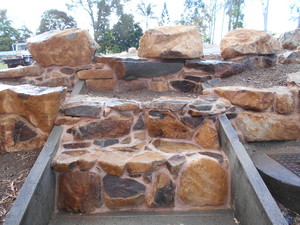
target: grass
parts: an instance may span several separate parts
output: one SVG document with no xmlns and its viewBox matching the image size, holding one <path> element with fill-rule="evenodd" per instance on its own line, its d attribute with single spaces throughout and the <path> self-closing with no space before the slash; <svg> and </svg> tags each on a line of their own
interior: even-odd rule
<svg viewBox="0 0 300 225">
<path fill-rule="evenodd" d="M 0 62 L 0 69 L 4 69 L 8 68 L 6 64 Z"/>
</svg>

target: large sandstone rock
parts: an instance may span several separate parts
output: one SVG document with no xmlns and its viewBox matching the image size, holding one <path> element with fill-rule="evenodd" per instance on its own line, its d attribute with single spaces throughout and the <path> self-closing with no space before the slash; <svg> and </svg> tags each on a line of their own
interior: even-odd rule
<svg viewBox="0 0 300 225">
<path fill-rule="evenodd" d="M 286 116 L 276 114 L 264 113 L 247 112 L 243 112 L 239 113 L 236 119 L 236 124 L 238 128 L 244 136 L 245 140 L 249 142 L 256 141 L 284 140 L 295 140 L 300 138 L 300 115 L 284 115 Z"/>
<path fill-rule="evenodd" d="M 191 161 L 187 165 L 182 173 L 180 181 L 180 186 L 178 192 L 181 199 L 184 203 L 189 204 L 195 206 L 206 206 L 204 205 L 216 206 L 224 204 L 226 199 L 228 185 L 227 182 L 227 176 L 226 172 L 220 165 L 217 161 L 205 157 L 201 157 L 197 156 Z"/>
<path fill-rule="evenodd" d="M 32 56 L 38 63 L 44 67 L 55 65 L 77 67 L 88 64 L 92 61 L 94 54 L 98 46 L 91 36 L 87 31 L 75 28 L 73 29 L 68 29 L 60 31 L 51 31 L 32 37 L 27 40 L 27 45 L 30 52 Z"/>
<path fill-rule="evenodd" d="M 299 45 L 300 47 L 300 29 L 297 29 L 295 30 L 283 33 L 280 37 L 279 41 L 282 46 L 282 48 L 286 49 L 295 50 L 296 50 Z"/>
<path fill-rule="evenodd" d="M 216 88 L 211 91 L 213 91 L 219 96 L 225 98 L 231 102 L 231 104 L 233 104 L 241 107 L 247 109 L 256 110 L 260 111 L 265 110 L 271 106 L 273 101 L 275 97 L 272 91 L 264 90 L 254 88 L 246 87 L 231 86 L 227 87 L 222 87 Z M 207 90 L 206 94 L 212 90 Z"/>
<path fill-rule="evenodd" d="M 250 29 L 246 29 L 242 28 L 243 29 L 238 29 L 230 31 L 225 35 L 221 41 L 221 45 L 220 46 L 221 50 L 221 54 L 224 59 L 234 58 L 234 57 L 246 55 L 263 55 L 274 54 L 276 49 L 278 51 L 278 44 L 271 35 L 265 32 Z"/>
<path fill-rule="evenodd" d="M 46 140 L 47 135 L 35 127 L 27 120 L 21 116 L 14 114 L 0 114 L 0 153 L 19 151 L 33 150 L 42 148 Z"/>
<path fill-rule="evenodd" d="M 199 30 L 196 26 L 164 26 L 160 27 L 157 27 L 146 31 L 144 35 L 141 39 L 138 51 L 138 56 L 146 58 L 199 58 L 203 56 L 202 41 L 202 37 Z"/>
<path fill-rule="evenodd" d="M 104 194 L 105 202 L 107 207 L 111 208 L 134 207 L 138 206 L 144 203 L 145 201 L 145 195 L 146 187 L 142 184 L 132 179 L 122 178 L 117 177 L 119 176 L 107 175 L 103 178 Z"/>
<path fill-rule="evenodd" d="M 219 140 L 218 136 L 218 132 L 216 127 L 214 123 L 210 121 L 205 121 L 201 126 L 195 136 L 195 141 L 204 148 L 209 149 L 214 149 L 216 150 L 220 148 Z"/>
<path fill-rule="evenodd" d="M 100 206 L 101 200 L 101 179 L 100 175 L 95 173 L 89 172 L 76 171 L 74 172 L 64 173 L 59 176 L 58 205 L 58 209 L 65 209 L 71 212 L 92 212 L 95 208 Z"/>
<path fill-rule="evenodd" d="M 43 73 L 43 69 L 37 64 L 29 66 L 5 69 L 0 70 L 0 79 L 8 79 L 19 78 L 29 76 L 39 76 Z"/>
<path fill-rule="evenodd" d="M 60 106 L 61 102 L 65 99 L 66 89 L 62 87 L 49 88 L 47 87 L 38 87 L 30 85 L 25 85 L 15 86 L 0 84 L 0 113 L 13 113 L 18 114 L 24 117 L 36 127 L 40 129 L 45 132 L 50 132 L 52 128 Z"/>
<path fill-rule="evenodd" d="M 152 143 L 157 149 L 158 149 L 164 152 L 169 153 L 174 153 L 189 152 L 198 151 L 199 149 L 199 147 L 193 144 L 181 142 L 174 142 L 164 141 L 160 139 L 156 140 Z"/>
</svg>

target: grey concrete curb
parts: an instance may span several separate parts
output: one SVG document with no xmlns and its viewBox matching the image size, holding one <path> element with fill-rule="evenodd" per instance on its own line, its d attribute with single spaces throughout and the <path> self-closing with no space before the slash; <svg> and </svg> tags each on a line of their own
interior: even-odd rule
<svg viewBox="0 0 300 225">
<path fill-rule="evenodd" d="M 72 97 L 78 95 L 82 94 L 82 93 L 85 88 L 85 81 L 83 80 L 78 80 L 73 89 L 71 95 Z"/>
<path fill-rule="evenodd" d="M 221 144 L 229 160 L 231 176 L 231 204 L 236 216 L 243 225 L 284 225 L 288 224 L 270 193 L 259 174 L 242 144 L 239 140 L 229 121 L 225 115 L 219 115 Z"/>
<path fill-rule="evenodd" d="M 58 148 L 58 144 L 62 133 L 62 128 L 58 126 L 55 126 L 49 136 L 47 141 L 21 189 L 18 196 L 11 209 L 4 224 L 5 225 L 44 225 L 48 224 L 51 217 L 54 209 L 55 199 L 55 175 L 51 168 L 51 163 L 54 156 Z"/>
</svg>

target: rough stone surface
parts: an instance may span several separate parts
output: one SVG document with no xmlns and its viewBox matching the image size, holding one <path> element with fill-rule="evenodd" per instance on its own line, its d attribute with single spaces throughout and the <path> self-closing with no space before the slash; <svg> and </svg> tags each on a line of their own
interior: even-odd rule
<svg viewBox="0 0 300 225">
<path fill-rule="evenodd" d="M 133 123 L 133 117 L 129 116 L 111 116 L 101 120 L 89 120 L 81 122 L 77 124 L 68 130 L 73 135 L 76 140 L 92 139 L 99 138 L 118 138 L 129 134 Z"/>
<path fill-rule="evenodd" d="M 183 122 L 184 123 L 194 128 L 196 128 L 200 126 L 203 122 L 205 118 L 203 117 L 194 117 L 186 116 L 181 118 Z"/>
<path fill-rule="evenodd" d="M 146 31 L 144 35 L 141 39 L 138 51 L 138 56 L 146 58 L 199 58 L 203 56 L 202 41 L 202 37 L 199 30 L 196 26 L 165 26 L 161 27 L 157 27 Z"/>
<path fill-rule="evenodd" d="M 262 55 L 275 54 L 275 47 L 278 46 L 273 43 L 275 42 L 270 34 L 266 33 L 266 32 L 248 29 L 240 28 L 242 29 L 238 29 L 230 31 L 225 35 L 221 41 L 220 50 L 221 48 L 221 54 L 224 59 L 234 58 L 238 56 L 249 55 Z"/>
<path fill-rule="evenodd" d="M 230 62 L 215 60 L 188 60 L 184 63 L 187 67 L 192 68 L 199 69 L 209 73 L 215 74 L 215 76 L 223 78 L 224 77 L 229 77 L 229 76 L 238 74 L 242 72 L 246 69 L 244 64 L 238 63 Z M 207 81 L 206 79 L 205 81 L 201 81 L 203 82 Z"/>
<path fill-rule="evenodd" d="M 186 80 L 174 80 L 176 81 L 171 81 L 170 84 L 173 88 L 181 92 L 190 93 L 197 93 L 195 92 L 200 91 L 200 92 L 203 90 L 197 90 L 200 89 L 200 86 L 196 83 L 192 81 Z"/>
<path fill-rule="evenodd" d="M 119 176 L 107 175 L 103 178 L 104 194 L 105 202 L 107 207 L 112 208 L 135 207 L 139 206 L 145 202 L 145 193 L 146 187 L 142 184 L 132 179 L 122 178 L 117 177 Z"/>
<path fill-rule="evenodd" d="M 65 99 L 66 89 L 61 87 L 52 88 L 42 87 L 38 87 L 30 85 L 23 85 L 15 86 L 0 84 L 0 113 L 13 113 L 18 114 L 24 117 L 36 127 L 46 132 L 50 132 L 54 124 L 55 119 L 59 110 L 60 104 Z"/>
<path fill-rule="evenodd" d="M 73 143 L 67 143 L 63 144 L 63 147 L 66 149 L 80 149 L 87 148 L 92 145 L 91 144 L 90 142 L 75 142 Z"/>
<path fill-rule="evenodd" d="M 152 143 L 155 147 L 161 151 L 168 153 L 175 153 L 188 152 L 195 151 L 199 150 L 199 147 L 193 144 L 181 142 L 176 142 L 164 141 L 160 139 L 156 140 Z"/>
<path fill-rule="evenodd" d="M 146 128 L 145 123 L 143 119 L 143 117 L 144 116 L 140 115 L 135 123 L 133 127 L 133 130 L 144 130 Z"/>
<path fill-rule="evenodd" d="M 214 91 L 218 96 L 225 98 L 231 102 L 233 104 L 241 107 L 247 109 L 257 110 L 260 111 L 265 110 L 270 107 L 274 99 L 274 95 L 271 91 L 252 88 L 246 87 L 238 87 L 233 86 L 229 87 L 225 87 L 215 88 Z"/>
<path fill-rule="evenodd" d="M 292 113 L 293 109 L 294 109 L 295 103 L 293 96 L 290 92 L 286 91 L 281 91 L 283 92 L 277 92 L 275 93 L 276 97 L 276 101 L 275 108 L 276 112 L 280 114 L 288 114 Z"/>
<path fill-rule="evenodd" d="M 287 49 L 293 50 L 297 49 L 298 46 L 300 46 L 300 29 L 295 29 L 297 30 L 289 31 L 284 33 L 280 36 L 279 41 L 282 46 L 282 48 Z"/>
<path fill-rule="evenodd" d="M 69 77 L 53 77 L 55 78 L 46 79 L 43 81 L 39 83 L 36 84 L 40 86 L 55 87 L 61 86 L 66 87 L 71 87 L 73 86 L 73 82 L 71 81 Z"/>
<path fill-rule="evenodd" d="M 238 128 L 244 136 L 245 140 L 249 142 L 256 141 L 286 140 L 294 140 L 300 137 L 300 115 L 282 115 L 266 113 L 244 112 L 239 113 L 236 119 L 236 124 Z"/>
<path fill-rule="evenodd" d="M 100 139 L 98 140 L 94 140 L 93 144 L 96 145 L 100 146 L 101 147 L 105 147 L 110 146 L 116 144 L 120 143 L 119 142 L 119 140 L 117 139 Z"/>
<path fill-rule="evenodd" d="M 124 63 L 122 61 L 112 57 L 101 57 L 97 56 L 93 58 L 95 63 L 100 63 L 108 65 L 114 72 L 116 75 L 118 79 L 123 79 L 125 75 L 125 71 L 126 71 Z"/>
<path fill-rule="evenodd" d="M 201 126 L 195 136 L 195 141 L 204 148 L 209 149 L 219 149 L 220 147 L 218 136 L 218 132 L 214 123 L 210 121 L 205 121 Z"/>
<path fill-rule="evenodd" d="M 182 167 L 186 160 L 186 157 L 184 156 L 178 155 L 174 155 L 168 159 L 166 163 L 166 165 L 171 174 L 175 175 L 176 176 L 178 175 Z"/>
<path fill-rule="evenodd" d="M 124 62 L 126 69 L 125 79 L 128 80 L 134 80 L 140 78 L 160 77 L 162 76 L 171 75 L 176 73 L 180 71 L 183 67 L 183 63 L 177 62 L 161 62 L 141 61 L 124 61 Z"/>
<path fill-rule="evenodd" d="M 138 91 L 143 90 L 141 91 L 148 90 L 148 84 L 147 80 L 134 80 L 130 81 L 120 80 L 117 82 L 117 86 L 116 91 L 119 92 L 134 91 Z"/>
<path fill-rule="evenodd" d="M 202 155 L 203 155 L 211 157 L 215 159 L 219 162 L 222 163 L 224 160 L 223 156 L 220 154 L 213 152 L 198 152 Z"/>
<path fill-rule="evenodd" d="M 70 212 L 81 212 L 85 213 L 88 212 L 92 212 L 95 208 L 100 206 L 101 196 L 101 178 L 99 174 L 94 173 L 90 172 L 76 171 L 74 172 L 64 173 L 59 176 L 59 188 L 58 207 L 61 209 L 65 209 Z"/>
<path fill-rule="evenodd" d="M 41 66 L 46 67 L 53 65 L 59 65 L 64 66 L 77 67 L 85 65 L 90 63 L 98 46 L 96 43 L 87 31 L 75 28 L 76 29 L 68 29 L 60 31 L 51 31 L 29 38 L 27 41 L 28 50 L 29 50 L 32 56 Z"/>
<path fill-rule="evenodd" d="M 165 173 L 162 172 L 157 175 L 155 186 L 154 184 L 150 193 L 150 197 L 148 198 L 147 202 L 150 207 L 173 207 L 175 204 L 175 185 L 169 176 Z"/>
<path fill-rule="evenodd" d="M 273 54 L 274 55 L 251 55 L 241 56 L 234 58 L 229 59 L 230 61 L 242 64 L 248 69 L 265 68 L 271 67 L 276 65 L 277 61 L 277 55 Z"/>
<path fill-rule="evenodd" d="M 79 79 L 84 79 L 82 80 L 91 79 L 112 79 L 113 77 L 113 71 L 111 70 L 105 69 L 107 70 L 101 69 L 93 69 L 91 70 L 82 70 L 78 72 L 77 73 Z"/>
<path fill-rule="evenodd" d="M 58 116 L 55 121 L 55 125 L 73 125 L 80 121 L 81 118 L 79 117 L 63 116 Z"/>
<path fill-rule="evenodd" d="M 155 152 L 146 152 L 139 155 L 137 155 L 131 158 L 127 163 L 127 168 L 130 173 L 141 173 L 154 171 L 156 170 L 163 165 L 166 161 L 167 156 L 163 154 Z"/>
<path fill-rule="evenodd" d="M 42 148 L 46 140 L 47 135 L 41 132 L 28 121 L 23 117 L 16 114 L 0 114 L 0 153 L 19 151 L 25 151 L 38 149 Z"/>
<path fill-rule="evenodd" d="M 300 50 L 295 50 L 293 51 L 289 51 L 285 52 L 282 54 L 278 56 L 278 62 L 283 64 L 296 63 L 300 63 Z"/>
<path fill-rule="evenodd" d="M 287 78 L 288 86 L 294 87 L 294 86 L 296 87 L 300 87 L 300 72 L 295 72 L 297 73 L 292 73 L 287 75 Z"/>
<path fill-rule="evenodd" d="M 150 110 L 146 115 L 147 125 L 149 135 L 153 137 L 161 137 L 165 138 L 182 139 L 190 139 L 192 135 L 192 129 L 187 126 L 178 119 L 173 113 L 161 111 L 154 110 Z"/>
<path fill-rule="evenodd" d="M 93 79 L 89 79 L 87 80 L 86 81 L 86 85 L 89 90 L 94 91 L 107 91 L 114 90 L 115 85 L 115 81 L 112 79 L 99 79 L 95 80 Z"/>
<path fill-rule="evenodd" d="M 30 66 L 13 68 L 5 69 L 1 69 L 0 72 L 0 79 L 6 79 L 19 78 L 29 76 L 40 76 L 43 72 L 43 70 L 39 65 L 35 64 L 37 65 L 32 65 Z"/>
<path fill-rule="evenodd" d="M 203 206 L 207 205 L 212 206 L 216 206 L 224 204 L 226 199 L 227 193 L 227 176 L 226 172 L 215 160 L 207 158 L 201 157 L 197 157 L 189 162 L 182 173 L 180 181 L 179 191 L 179 195 L 181 199 L 184 203 L 189 204 L 195 206 Z"/>
<path fill-rule="evenodd" d="M 116 100 L 110 100 L 112 101 L 108 101 L 106 104 L 107 107 L 114 109 L 118 111 L 134 111 L 139 109 L 139 104 L 136 102 L 132 101 Z"/>
<path fill-rule="evenodd" d="M 160 80 L 162 81 L 153 81 L 152 79 L 152 83 L 151 81 L 149 85 L 149 90 L 153 91 L 154 92 L 165 92 L 169 91 L 168 82 L 166 81 Z"/>
<path fill-rule="evenodd" d="M 182 110 L 189 102 L 190 99 L 186 100 L 176 99 L 169 98 L 171 99 L 165 98 L 161 98 L 159 99 L 148 102 L 144 104 L 145 107 L 151 109 L 169 110 L 170 110 L 173 112 L 177 112 Z"/>
</svg>

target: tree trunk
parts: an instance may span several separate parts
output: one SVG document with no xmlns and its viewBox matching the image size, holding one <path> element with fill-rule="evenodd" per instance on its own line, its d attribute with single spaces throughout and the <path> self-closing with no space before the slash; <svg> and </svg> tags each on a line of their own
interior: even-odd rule
<svg viewBox="0 0 300 225">
<path fill-rule="evenodd" d="M 298 17 L 298 24 L 297 28 L 300 28 L 300 14 Z"/>
<path fill-rule="evenodd" d="M 261 0 L 263 13 L 264 23 L 264 31 L 267 32 L 268 16 L 269 0 L 266 1 L 266 5 L 264 4 L 264 0 Z"/>
</svg>

